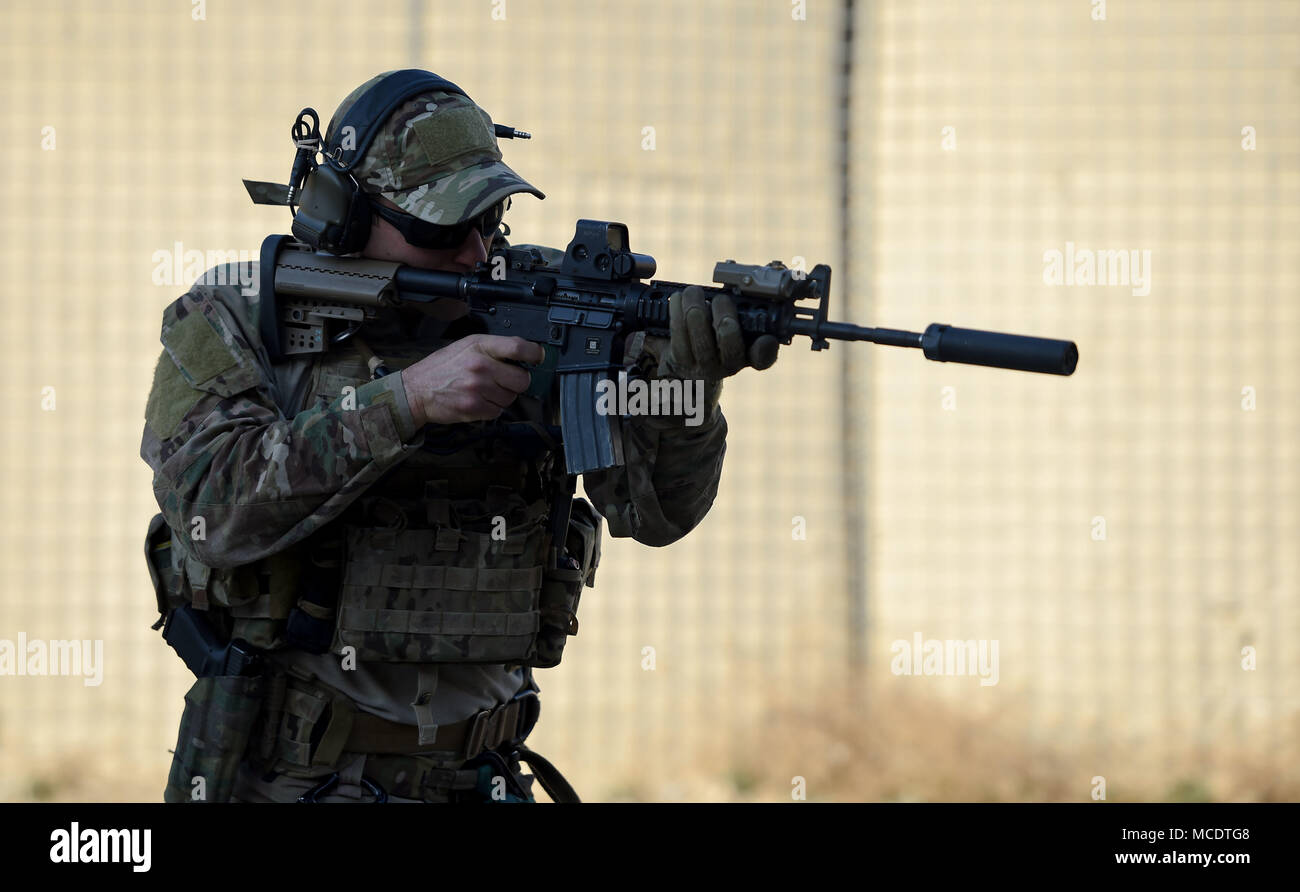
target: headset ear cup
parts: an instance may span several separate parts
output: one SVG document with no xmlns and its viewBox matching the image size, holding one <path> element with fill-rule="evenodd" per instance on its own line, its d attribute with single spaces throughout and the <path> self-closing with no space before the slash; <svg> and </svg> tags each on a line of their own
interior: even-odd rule
<svg viewBox="0 0 1300 892">
<path fill-rule="evenodd" d="M 334 253 L 345 254 L 358 252 L 364 248 L 369 239 L 372 222 L 372 210 L 364 194 L 359 189 L 354 192 L 348 208 L 339 247 Z"/>
<path fill-rule="evenodd" d="M 306 178 L 301 193 L 301 202 L 294 217 L 292 228 L 294 235 L 317 250 L 325 250 L 340 254 L 338 247 L 343 236 L 351 203 L 351 194 L 354 188 L 350 180 L 343 174 L 325 164 L 314 169 Z"/>
</svg>

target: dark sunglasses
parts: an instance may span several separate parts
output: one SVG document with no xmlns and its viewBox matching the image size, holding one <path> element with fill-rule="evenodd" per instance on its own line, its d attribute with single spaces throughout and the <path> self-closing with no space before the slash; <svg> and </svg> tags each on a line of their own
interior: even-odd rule
<svg viewBox="0 0 1300 892">
<path fill-rule="evenodd" d="M 463 222 L 448 226 L 429 223 L 414 216 L 372 201 L 371 205 L 375 213 L 396 228 L 407 242 L 415 247 L 430 249 L 446 249 L 460 247 L 471 230 L 476 230 L 486 239 L 500 226 L 509 201 L 508 197 L 491 206 L 475 217 Z"/>
</svg>

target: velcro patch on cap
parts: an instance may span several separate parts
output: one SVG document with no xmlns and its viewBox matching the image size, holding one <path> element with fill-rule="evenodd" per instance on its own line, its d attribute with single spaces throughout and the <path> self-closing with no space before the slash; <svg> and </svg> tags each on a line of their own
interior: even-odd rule
<svg viewBox="0 0 1300 892">
<path fill-rule="evenodd" d="M 485 115 L 479 108 L 471 106 L 462 106 L 415 121 L 410 125 L 430 164 L 435 167 L 441 167 L 467 154 L 480 152 L 490 155 L 495 159 L 500 159 L 501 155 Z"/>
</svg>

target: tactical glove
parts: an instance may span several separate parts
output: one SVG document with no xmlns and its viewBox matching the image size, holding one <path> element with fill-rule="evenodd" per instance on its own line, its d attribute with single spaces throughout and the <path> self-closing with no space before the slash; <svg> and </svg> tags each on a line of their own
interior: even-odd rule
<svg viewBox="0 0 1300 892">
<path fill-rule="evenodd" d="M 658 375 L 664 377 L 717 381 L 735 374 L 747 366 L 762 370 L 768 368 L 776 361 L 780 341 L 771 335 L 760 335 L 747 349 L 734 300 L 727 294 L 716 295 L 710 303 L 701 288 L 693 285 L 670 296 L 670 341 L 659 362 Z"/>
</svg>

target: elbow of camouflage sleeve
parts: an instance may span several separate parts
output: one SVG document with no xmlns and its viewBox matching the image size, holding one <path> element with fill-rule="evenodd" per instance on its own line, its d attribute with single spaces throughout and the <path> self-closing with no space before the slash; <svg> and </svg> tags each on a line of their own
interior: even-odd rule
<svg viewBox="0 0 1300 892">
<path fill-rule="evenodd" d="M 672 523 L 657 510 L 646 512 L 654 517 L 646 517 L 635 502 L 629 501 L 620 505 L 606 504 L 601 512 L 606 519 L 609 536 L 616 538 L 630 538 L 644 545 L 652 547 L 661 547 L 672 544 L 686 535 L 690 531 Z"/>
<path fill-rule="evenodd" d="M 664 542 L 645 542 L 653 545 L 670 544 L 695 529 L 709 512 L 717 496 L 726 449 L 727 422 L 720 409 L 715 405 L 708 421 L 703 427 L 686 427 L 660 432 L 654 472 L 654 490 L 660 512 L 673 528 L 672 538 Z"/>
<path fill-rule="evenodd" d="M 684 498 L 679 498 L 672 493 L 662 493 L 655 510 L 643 514 L 633 502 L 625 505 L 619 519 L 624 532 L 615 531 L 616 524 L 612 519 L 609 524 L 612 536 L 627 536 L 644 545 L 656 548 L 674 544 L 691 532 L 701 523 L 711 508 L 717 494 L 717 478 L 704 490 L 693 490 L 688 493 L 683 492 Z M 647 515 L 653 516 L 653 520 L 647 522 Z"/>
<path fill-rule="evenodd" d="M 716 453 L 716 457 L 712 463 L 702 463 L 707 470 L 675 487 L 663 487 L 656 490 L 660 512 L 670 525 L 662 530 L 648 530 L 636 537 L 638 541 L 657 547 L 673 543 L 695 529 L 703 520 L 711 509 L 718 493 L 721 469 L 725 450 L 725 441 Z"/>
<path fill-rule="evenodd" d="M 610 536 L 630 538 L 652 547 L 662 547 L 676 542 L 697 527 L 711 508 L 717 494 L 725 451 L 726 421 L 719 410 L 707 427 L 663 431 L 650 427 L 625 432 L 625 454 L 627 464 L 619 468 L 586 475 L 586 489 L 606 517 Z"/>
</svg>

